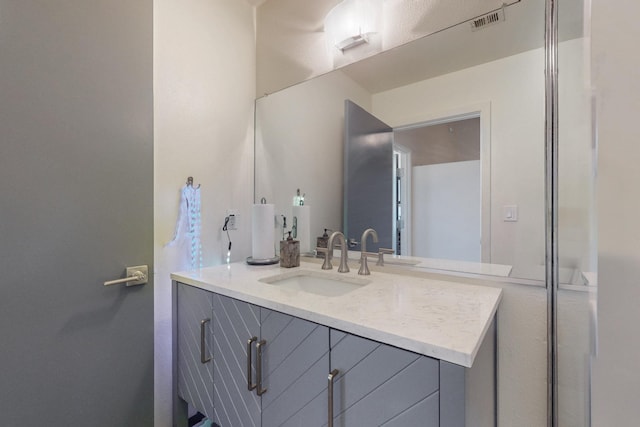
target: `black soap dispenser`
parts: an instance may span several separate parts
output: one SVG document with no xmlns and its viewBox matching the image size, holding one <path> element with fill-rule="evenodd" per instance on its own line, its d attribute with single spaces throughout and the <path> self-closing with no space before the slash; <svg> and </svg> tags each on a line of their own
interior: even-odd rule
<svg viewBox="0 0 640 427">
<path fill-rule="evenodd" d="M 294 240 L 291 236 L 291 231 L 288 232 L 289 235 L 286 240 L 280 241 L 280 267 L 290 268 L 294 267 L 298 267 L 300 264 L 300 243 L 298 240 Z"/>
</svg>

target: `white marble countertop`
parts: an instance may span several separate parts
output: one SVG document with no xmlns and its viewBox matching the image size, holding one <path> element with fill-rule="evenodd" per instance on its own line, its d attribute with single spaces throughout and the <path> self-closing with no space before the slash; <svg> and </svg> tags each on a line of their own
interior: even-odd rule
<svg viewBox="0 0 640 427">
<path fill-rule="evenodd" d="M 351 333 L 466 367 L 471 367 L 477 352 L 494 317 L 501 297 L 501 289 L 386 273 L 375 271 L 369 276 L 359 276 L 355 267 L 348 273 L 339 274 L 335 270 L 323 271 L 318 264 L 301 262 L 301 266 L 293 269 L 280 268 L 277 264 L 272 266 L 251 266 L 242 262 L 171 274 L 174 280 Z M 290 273 L 297 270 L 306 270 L 340 279 L 367 279 L 370 283 L 340 296 L 324 296 L 286 288 L 276 284 L 268 284 L 258 280 L 284 273 Z"/>
</svg>

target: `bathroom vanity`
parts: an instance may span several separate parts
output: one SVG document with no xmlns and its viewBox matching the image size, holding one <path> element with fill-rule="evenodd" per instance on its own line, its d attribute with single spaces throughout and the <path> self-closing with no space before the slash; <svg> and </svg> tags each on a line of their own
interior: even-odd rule
<svg viewBox="0 0 640 427">
<path fill-rule="evenodd" d="M 346 274 L 321 270 L 319 264 L 302 262 L 300 267 L 287 269 L 276 266 L 254 266 L 238 263 L 173 274 L 174 362 L 174 426 L 187 425 L 187 403 L 223 427 L 274 426 L 487 426 L 495 425 L 495 315 L 501 296 L 501 289 L 375 271 L 369 276 L 358 276 L 356 267 Z"/>
</svg>

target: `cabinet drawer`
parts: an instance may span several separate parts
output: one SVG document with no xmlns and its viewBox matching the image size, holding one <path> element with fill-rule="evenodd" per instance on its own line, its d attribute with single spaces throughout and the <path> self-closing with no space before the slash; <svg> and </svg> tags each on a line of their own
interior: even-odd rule
<svg viewBox="0 0 640 427">
<path fill-rule="evenodd" d="M 213 417 L 213 359 L 212 330 L 212 308 L 211 293 L 188 285 L 178 284 L 177 291 L 177 381 L 177 389 L 178 395 L 202 413 L 209 417 Z"/>
<path fill-rule="evenodd" d="M 329 372 L 329 331 L 328 327 L 288 315 L 262 308 L 261 338 L 267 343 L 264 361 L 264 383 L 268 391 L 262 395 L 262 426 L 292 426 L 321 427 L 327 423 L 327 376 Z"/>
<path fill-rule="evenodd" d="M 213 294 L 213 329 L 215 352 L 215 367 L 213 387 L 215 398 L 215 416 L 213 420 L 222 427 L 248 426 L 261 426 L 261 400 L 254 390 L 248 390 L 247 360 L 250 355 L 247 352 L 247 341 L 253 337 L 259 338 L 260 334 L 260 310 L 258 306 L 217 294 Z M 251 374 L 252 384 L 256 382 L 255 348 L 254 344 L 251 367 Z"/>
<path fill-rule="evenodd" d="M 380 425 L 386 423 L 397 426 L 414 426 L 413 420 L 420 419 L 420 426 L 437 426 L 439 422 L 439 364 L 437 360 L 381 343 L 338 331 L 331 330 L 331 368 L 339 371 L 334 386 L 334 426 Z"/>
</svg>

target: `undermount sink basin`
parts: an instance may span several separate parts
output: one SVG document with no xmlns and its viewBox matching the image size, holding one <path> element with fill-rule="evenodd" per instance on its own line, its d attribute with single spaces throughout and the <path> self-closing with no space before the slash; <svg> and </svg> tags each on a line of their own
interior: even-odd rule
<svg viewBox="0 0 640 427">
<path fill-rule="evenodd" d="M 298 270 L 260 279 L 259 281 L 284 288 L 324 296 L 341 296 L 367 285 L 370 281 L 365 279 L 350 277 L 344 277 L 340 274 L 335 274 L 305 270 Z"/>
</svg>

